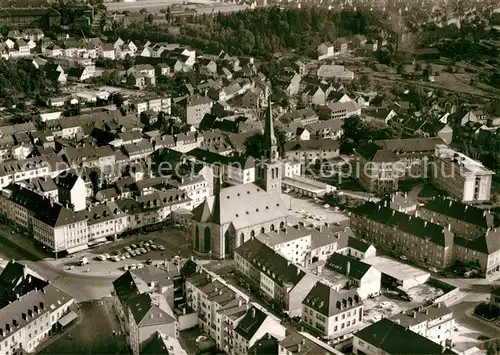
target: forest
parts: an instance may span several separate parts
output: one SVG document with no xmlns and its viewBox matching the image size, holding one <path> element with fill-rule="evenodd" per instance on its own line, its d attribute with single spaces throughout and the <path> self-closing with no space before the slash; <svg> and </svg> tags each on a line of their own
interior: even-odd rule
<svg viewBox="0 0 500 355">
<path fill-rule="evenodd" d="M 30 59 L 21 59 L 17 61 L 11 60 L 0 60 L 0 106 L 10 106 L 26 100 L 35 99 L 41 101 L 45 101 L 50 92 L 51 85 L 47 81 L 44 76 L 44 72 L 36 68 Z"/>
<path fill-rule="evenodd" d="M 378 29 L 383 19 L 372 13 L 365 13 L 353 11 L 346 11 L 338 12 L 320 8 L 290 9 L 283 10 L 276 7 L 226 14 L 219 13 L 213 16 L 203 15 L 195 17 L 191 23 L 184 23 L 180 25 L 180 35 L 169 34 L 165 29 L 149 24 L 141 24 L 115 30 L 115 35 L 124 39 L 142 42 L 148 39 L 154 42 L 174 41 L 184 44 L 188 44 L 206 52 L 217 53 L 223 50 L 234 55 L 250 55 L 264 59 L 270 59 L 274 53 L 283 52 L 309 53 L 324 41 L 333 41 L 337 38 L 358 34 L 369 35 Z"/>
</svg>

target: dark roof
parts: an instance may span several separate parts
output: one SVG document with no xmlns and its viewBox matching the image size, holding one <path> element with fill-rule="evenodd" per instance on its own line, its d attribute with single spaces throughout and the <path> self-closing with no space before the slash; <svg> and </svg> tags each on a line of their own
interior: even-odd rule
<svg viewBox="0 0 500 355">
<path fill-rule="evenodd" d="M 9 199 L 29 210 L 32 214 L 34 218 L 54 228 L 74 223 L 81 222 L 85 220 L 84 216 L 79 215 L 57 203 L 53 203 L 50 199 L 45 198 L 38 194 L 27 189 L 25 189 L 18 185 L 12 185 L 12 184 L 4 189 L 8 191 Z"/>
<path fill-rule="evenodd" d="M 10 303 L 36 289 L 41 289 L 49 284 L 47 282 L 40 279 L 31 274 L 29 269 L 24 265 L 14 261 L 10 261 L 5 267 L 0 275 L 0 309 L 6 306 Z"/>
<path fill-rule="evenodd" d="M 490 228 L 498 225 L 500 221 L 494 219 L 494 216 L 486 210 L 470 205 L 465 204 L 457 200 L 441 196 L 437 197 L 434 197 L 430 200 L 428 200 L 423 208 L 471 224 L 486 228 Z"/>
<path fill-rule="evenodd" d="M 286 142 L 284 146 L 285 151 L 311 150 L 335 150 L 339 149 L 339 142 L 336 140 L 326 138 L 324 139 L 298 140 L 290 141 Z"/>
<path fill-rule="evenodd" d="M 485 254 L 490 254 L 500 250 L 500 237 L 499 233 L 496 228 L 493 230 L 489 230 L 483 234 L 476 238 L 472 240 L 460 237 L 461 236 L 455 236 L 455 241 L 456 245 L 472 250 Z"/>
<path fill-rule="evenodd" d="M 373 202 L 367 202 L 351 210 L 354 214 L 368 218 L 370 220 L 389 226 L 394 227 L 404 232 L 414 236 L 427 239 L 436 244 L 442 246 L 451 246 L 453 242 L 453 234 L 440 225 L 426 221 L 418 217 L 415 217 L 392 209 L 381 204 L 377 204 Z"/>
<path fill-rule="evenodd" d="M 55 181 L 57 185 L 66 189 L 71 190 L 77 181 L 79 177 L 79 176 L 72 172 L 64 172 L 57 176 Z"/>
<path fill-rule="evenodd" d="M 443 140 L 439 137 L 428 137 L 426 138 L 415 138 L 401 139 L 379 140 L 375 141 L 376 144 L 382 148 L 388 150 L 395 152 L 407 153 L 414 152 L 431 152 L 435 150 L 436 145 L 445 144 Z"/>
<path fill-rule="evenodd" d="M 248 341 L 253 337 L 253 336 L 259 329 L 268 316 L 262 311 L 254 307 L 252 307 L 245 315 L 238 324 L 234 331 Z"/>
<path fill-rule="evenodd" d="M 444 350 L 442 346 L 386 318 L 384 318 L 354 334 L 355 336 L 377 348 L 381 349 L 388 354 L 413 354 L 420 355 L 443 354 L 456 354 L 448 348 Z"/>
<path fill-rule="evenodd" d="M 397 156 L 396 156 L 394 152 L 382 149 L 380 146 L 372 141 L 361 143 L 357 149 L 357 153 L 361 155 L 364 158 L 369 161 L 378 162 L 394 162 L 399 160 Z"/>
<path fill-rule="evenodd" d="M 141 350 L 141 355 L 157 355 L 170 354 L 168 350 L 167 344 L 165 343 L 164 338 L 161 334 L 160 332 L 156 332 L 150 340 L 145 344 L 144 344 L 142 349 Z M 174 355 L 176 354 L 171 354 Z"/>
<path fill-rule="evenodd" d="M 277 339 L 268 333 L 266 333 L 262 338 L 258 340 L 249 348 L 248 353 L 250 355 L 261 355 L 278 354 L 279 343 Z"/>
<path fill-rule="evenodd" d="M 304 299 L 302 303 L 327 317 L 331 317 L 332 316 L 362 305 L 362 302 L 356 290 L 341 293 L 336 291 L 330 287 L 318 281 L 316 284 Z"/>
<path fill-rule="evenodd" d="M 219 154 L 203 149 L 199 148 L 195 148 L 185 154 L 190 156 L 201 162 L 208 164 L 214 164 L 231 165 L 235 167 L 239 167 L 243 169 L 250 168 L 254 166 L 254 160 L 252 157 L 242 156 L 236 156 L 230 157 Z"/>
<path fill-rule="evenodd" d="M 500 298 L 500 287 L 496 287 L 498 288 L 493 289 L 491 293 L 492 295 L 499 296 Z"/>
<path fill-rule="evenodd" d="M 365 263 L 355 258 L 338 253 L 333 253 L 328 259 L 326 265 L 329 268 L 337 272 L 350 277 L 359 281 L 366 273 L 370 269 L 371 265 Z"/>
<path fill-rule="evenodd" d="M 304 271 L 300 270 L 297 266 L 291 263 L 280 254 L 276 252 L 268 246 L 260 241 L 256 238 L 252 238 L 238 247 L 235 252 L 244 258 L 262 272 L 279 284 L 283 284 L 288 283 L 294 285 L 298 283 L 305 275 Z"/>
<path fill-rule="evenodd" d="M 366 252 L 371 245 L 371 244 L 365 242 L 357 238 L 351 236 L 348 238 L 347 245 L 348 247 L 353 248 L 356 250 L 363 252 Z"/>
</svg>

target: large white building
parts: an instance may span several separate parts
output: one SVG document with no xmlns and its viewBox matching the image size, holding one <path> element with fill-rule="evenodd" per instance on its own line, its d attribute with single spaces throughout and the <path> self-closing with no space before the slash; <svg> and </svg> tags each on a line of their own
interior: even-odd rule
<svg viewBox="0 0 500 355">
<path fill-rule="evenodd" d="M 349 335 L 354 330 L 360 327 L 363 320 L 363 303 L 356 290 L 352 290 L 344 292 L 339 292 L 319 281 L 311 290 L 302 303 L 303 307 L 302 314 L 302 321 L 307 327 L 311 328 L 313 333 L 319 333 L 321 336 L 333 339 L 342 339 Z"/>
<path fill-rule="evenodd" d="M 88 238 L 88 231 L 87 220 L 82 216 L 57 203 L 34 192 L 17 185 L 10 185 L 2 191 L 2 195 L 0 199 L 0 211 L 6 215 L 8 219 L 25 228 L 27 232 L 33 236 L 36 241 L 47 247 L 52 251 L 56 253 L 66 251 L 64 252 L 73 253 L 87 248 Z"/>
</svg>

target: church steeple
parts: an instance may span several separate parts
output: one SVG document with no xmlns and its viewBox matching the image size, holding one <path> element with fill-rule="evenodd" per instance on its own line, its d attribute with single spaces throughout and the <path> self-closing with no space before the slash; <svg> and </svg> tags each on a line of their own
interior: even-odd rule
<svg viewBox="0 0 500 355">
<path fill-rule="evenodd" d="M 266 112 L 265 126 L 264 133 L 264 137 L 266 145 L 266 158 L 273 161 L 278 158 L 278 154 L 277 139 L 274 132 L 274 122 L 272 112 L 272 107 L 270 97 L 268 100 L 268 106 Z"/>
<path fill-rule="evenodd" d="M 266 115 L 264 133 L 264 140 L 265 152 L 260 163 L 258 165 L 256 172 L 257 174 L 256 179 L 258 184 L 268 192 L 281 192 L 281 162 L 278 155 L 278 146 L 277 139 L 274 132 L 274 126 L 271 102 L 269 98 Z"/>
</svg>

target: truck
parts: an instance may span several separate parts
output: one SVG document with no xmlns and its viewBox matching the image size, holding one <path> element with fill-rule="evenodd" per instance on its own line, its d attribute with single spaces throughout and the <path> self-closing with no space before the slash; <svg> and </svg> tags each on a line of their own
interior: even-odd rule
<svg viewBox="0 0 500 355">
<path fill-rule="evenodd" d="M 81 258 L 79 262 L 80 266 L 82 266 L 90 263 L 89 262 L 89 261 L 87 257 L 85 255 L 83 258 L 82 256 L 82 260 Z"/>
</svg>

